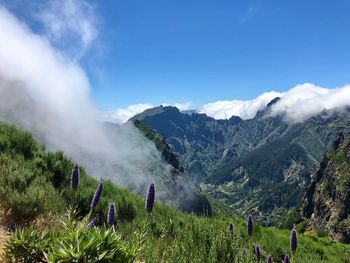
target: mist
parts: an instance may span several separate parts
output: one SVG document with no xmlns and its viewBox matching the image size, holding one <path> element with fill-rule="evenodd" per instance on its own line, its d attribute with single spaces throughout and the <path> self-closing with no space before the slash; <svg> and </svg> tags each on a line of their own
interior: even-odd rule
<svg viewBox="0 0 350 263">
<path fill-rule="evenodd" d="M 325 88 L 309 83 L 298 85 L 284 93 L 280 100 L 276 104 L 272 106 L 271 116 L 283 115 L 286 121 L 293 123 L 302 122 L 310 118 L 318 115 L 325 111 L 332 113 L 337 112 L 344 112 L 350 105 L 350 85 L 348 85 L 338 88 L 331 89 Z"/>
<path fill-rule="evenodd" d="M 310 118 L 318 115 L 325 111 L 329 113 L 340 112 L 344 112 L 350 105 L 350 85 L 346 85 L 338 88 L 324 88 L 311 83 L 303 83 L 305 84 L 300 84 L 284 92 L 271 91 L 262 94 L 256 98 L 251 100 L 232 100 L 218 101 L 206 104 L 200 107 L 198 111 L 216 119 L 228 119 L 233 116 L 238 116 L 244 119 L 251 119 L 255 117 L 258 111 L 263 110 L 270 101 L 277 97 L 281 99 L 271 106 L 271 111 L 269 116 L 275 116 L 279 115 L 283 116 L 284 120 L 289 123 L 294 123 L 303 122 Z"/>
<path fill-rule="evenodd" d="M 45 34 L 40 35 L 34 32 L 4 7 L 0 7 L 0 120 L 13 123 L 29 131 L 51 150 L 60 150 L 81 164 L 87 169 L 88 173 L 96 178 L 103 178 L 110 179 L 119 185 L 143 193 L 146 184 L 154 180 L 153 173 L 156 169 L 158 174 L 169 175 L 169 166 L 163 162 L 160 154 L 156 149 L 154 144 L 146 139 L 132 124 L 119 125 L 107 125 L 99 121 L 99 110 L 94 104 L 90 96 L 90 85 L 87 75 L 79 64 L 76 56 L 71 56 L 53 45 Z M 86 48 L 87 43 L 83 42 Z"/>
</svg>

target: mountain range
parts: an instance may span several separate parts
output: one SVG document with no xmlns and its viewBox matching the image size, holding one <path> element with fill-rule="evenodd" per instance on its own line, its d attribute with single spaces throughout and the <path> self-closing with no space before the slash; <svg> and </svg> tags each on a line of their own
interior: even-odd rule
<svg viewBox="0 0 350 263">
<path fill-rule="evenodd" d="M 288 210 L 300 204 L 311 181 L 310 174 L 314 171 L 326 152 L 332 147 L 333 142 L 341 131 L 346 134 L 350 132 L 350 118 L 349 109 L 339 112 L 325 111 L 303 122 L 295 123 L 288 122 L 283 115 L 271 116 L 271 109 L 280 99 L 276 98 L 269 103 L 251 119 L 245 120 L 237 116 L 224 120 L 218 120 L 194 111 L 181 113 L 177 108 L 168 106 L 161 106 L 149 109 L 131 118 L 130 122 L 138 121 L 154 129 L 170 146 L 179 157 L 179 161 L 184 168 L 185 173 L 198 183 L 206 193 L 217 200 L 221 200 L 243 216 L 251 212 L 263 225 L 275 225 Z"/>
</svg>

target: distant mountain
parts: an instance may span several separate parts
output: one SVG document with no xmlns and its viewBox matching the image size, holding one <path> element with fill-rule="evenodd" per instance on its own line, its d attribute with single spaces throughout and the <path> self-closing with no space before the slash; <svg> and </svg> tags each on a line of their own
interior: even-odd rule
<svg viewBox="0 0 350 263">
<path fill-rule="evenodd" d="M 326 154 L 321 161 L 319 167 L 312 176 L 313 180 L 306 193 L 302 207 L 302 213 L 308 220 L 309 227 L 317 231 L 327 232 L 335 239 L 345 242 L 350 243 L 350 135 L 345 136 L 341 133 L 335 142 L 333 149 Z"/>
<path fill-rule="evenodd" d="M 181 113 L 191 115 L 195 113 L 199 113 L 195 110 L 184 110 L 186 111 L 181 111 Z"/>
<path fill-rule="evenodd" d="M 350 132 L 350 116 L 349 111 L 341 113 L 324 112 L 302 123 L 291 124 L 284 121 L 283 116 L 270 117 L 271 106 L 279 101 L 279 97 L 272 101 L 252 119 L 244 120 L 239 117 L 234 116 L 227 120 L 216 120 L 204 114 L 193 113 L 190 115 L 181 113 L 177 108 L 161 106 L 147 110 L 133 117 L 131 121 L 137 120 L 155 129 L 175 151 L 180 157 L 180 163 L 184 166 L 185 172 L 202 185 L 205 190 L 217 199 L 224 201 L 243 215 L 251 211 L 265 225 L 275 224 L 289 208 L 293 207 L 300 203 L 310 180 L 309 174 L 315 165 L 321 160 L 323 155 L 331 146 L 338 132 Z"/>
</svg>

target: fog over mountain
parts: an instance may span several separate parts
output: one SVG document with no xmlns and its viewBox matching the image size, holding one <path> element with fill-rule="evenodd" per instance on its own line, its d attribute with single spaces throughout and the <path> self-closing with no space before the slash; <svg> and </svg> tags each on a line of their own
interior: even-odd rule
<svg viewBox="0 0 350 263">
<path fill-rule="evenodd" d="M 305 83 L 296 86 L 283 93 L 273 91 L 265 93 L 252 100 L 234 100 L 218 101 L 204 105 L 198 111 L 216 119 L 228 119 L 233 116 L 238 116 L 244 119 L 252 119 L 256 114 L 259 111 L 266 107 L 266 104 L 276 97 L 280 97 L 282 99 L 273 105 L 271 115 L 273 116 L 280 115 L 284 115 L 286 121 L 293 122 L 302 122 L 309 118 L 317 115 L 325 110 L 342 111 L 348 106 L 350 106 L 350 86 L 348 85 L 338 88 L 328 89 L 309 83 Z"/>
<path fill-rule="evenodd" d="M 324 110 L 338 112 L 343 112 L 346 107 L 350 106 L 350 84 L 339 88 L 329 89 L 320 87 L 309 83 L 307 83 L 297 86 L 284 93 L 280 100 L 276 104 L 272 106 L 272 115 L 284 114 L 286 119 L 287 120 L 293 122 L 301 122 L 320 113 Z"/>
<path fill-rule="evenodd" d="M 0 116 L 1 120 L 14 122 L 30 131 L 51 149 L 65 151 L 69 156 L 82 163 L 94 177 L 110 178 L 120 185 L 137 189 L 154 179 L 148 169 L 159 169 L 161 173 L 168 173 L 168 165 L 163 162 L 153 143 L 147 140 L 132 125 L 114 126 L 107 129 L 99 120 L 99 111 L 92 101 L 90 95 L 90 86 L 88 78 L 76 57 L 57 47 L 56 42 L 51 42 L 52 38 L 48 28 L 41 34 L 35 33 L 24 23 L 18 20 L 8 9 L 1 7 L 0 12 L 0 70 Z M 92 39 L 86 37 L 88 26 L 93 27 L 88 21 L 78 21 L 76 16 L 73 21 L 69 21 L 67 17 L 58 15 L 63 12 L 56 3 L 60 2 L 55 0 L 57 12 L 55 16 L 46 15 L 50 20 L 52 26 L 56 22 L 62 38 L 69 38 L 71 34 L 75 33 L 75 37 L 81 39 L 83 48 L 87 48 L 89 43 Z M 61 5 L 63 9 L 68 8 L 77 12 L 83 12 L 78 8 L 86 8 L 87 3 L 83 1 L 68 1 Z M 82 28 L 78 27 L 78 22 L 82 22 Z M 50 5 L 46 8 L 54 8 Z"/>
<path fill-rule="evenodd" d="M 338 112 L 342 112 L 346 107 L 350 106 L 350 86 L 346 85 L 338 88 L 324 88 L 311 83 L 306 83 L 297 85 L 285 92 L 270 91 L 266 92 L 251 100 L 222 100 L 209 103 L 194 108 L 191 103 L 182 103 L 172 104 L 177 107 L 182 111 L 193 109 L 197 112 L 205 114 L 216 119 L 228 119 L 235 115 L 245 120 L 254 118 L 258 111 L 263 110 L 270 101 L 277 97 L 282 99 L 273 105 L 270 116 L 283 115 L 285 121 L 295 123 L 304 121 L 311 117 L 318 115 L 324 110 Z M 105 116 L 108 120 L 119 123 L 123 123 L 135 115 L 155 106 L 148 103 L 136 104 L 110 112 Z M 168 105 L 163 103 L 163 106 Z"/>
</svg>

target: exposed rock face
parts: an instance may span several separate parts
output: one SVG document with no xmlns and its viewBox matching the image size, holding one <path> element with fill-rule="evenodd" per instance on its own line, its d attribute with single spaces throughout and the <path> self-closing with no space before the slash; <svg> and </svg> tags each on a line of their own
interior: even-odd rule
<svg viewBox="0 0 350 263">
<path fill-rule="evenodd" d="M 340 134 L 333 144 L 333 149 L 324 156 L 318 168 L 313 175 L 313 180 L 305 195 L 302 208 L 303 215 L 308 219 L 309 227 L 316 230 L 326 230 L 332 238 L 343 242 L 350 243 L 350 135 L 346 136 Z"/>
</svg>

